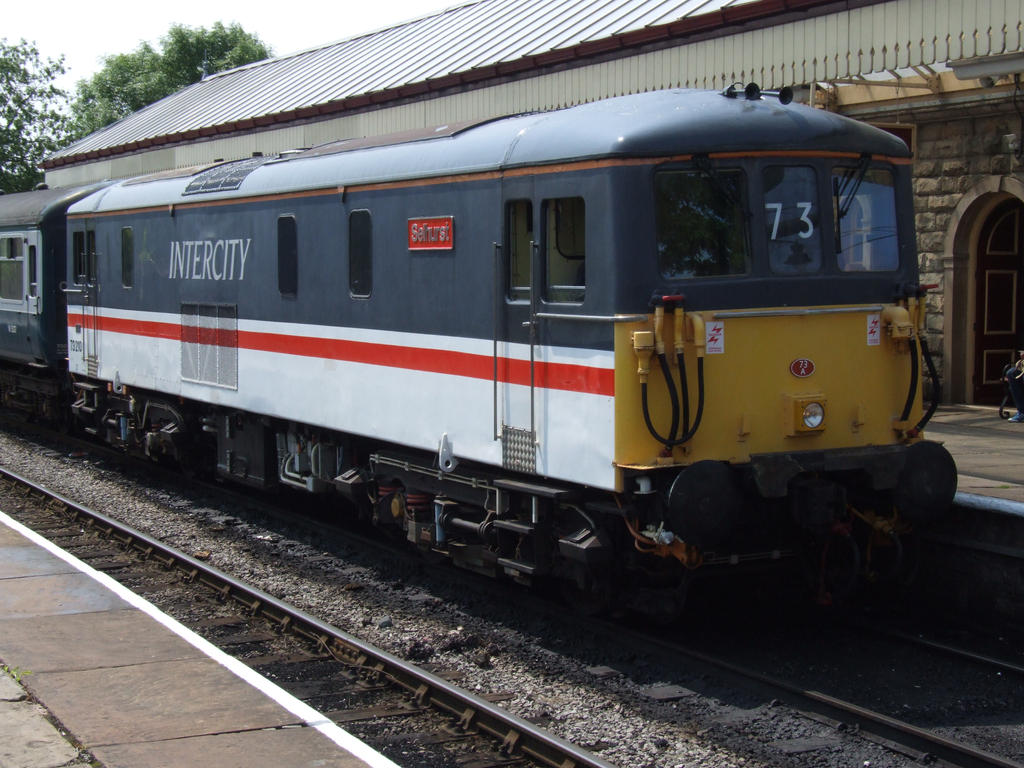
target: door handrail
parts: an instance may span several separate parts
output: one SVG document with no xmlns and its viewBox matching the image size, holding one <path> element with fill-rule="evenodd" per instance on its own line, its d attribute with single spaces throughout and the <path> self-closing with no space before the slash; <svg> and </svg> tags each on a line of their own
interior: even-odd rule
<svg viewBox="0 0 1024 768">
<path fill-rule="evenodd" d="M 497 442 L 501 437 L 498 424 L 498 348 L 499 326 L 499 307 L 502 303 L 502 283 L 503 273 L 501 257 L 502 245 L 495 241 L 493 245 L 494 259 L 494 280 L 492 309 L 493 355 L 493 439 Z"/>
<path fill-rule="evenodd" d="M 563 313 L 537 312 L 533 315 L 537 319 L 602 323 L 635 322 L 643 322 L 648 320 L 648 316 L 643 314 L 619 315 L 590 315 Z"/>
</svg>

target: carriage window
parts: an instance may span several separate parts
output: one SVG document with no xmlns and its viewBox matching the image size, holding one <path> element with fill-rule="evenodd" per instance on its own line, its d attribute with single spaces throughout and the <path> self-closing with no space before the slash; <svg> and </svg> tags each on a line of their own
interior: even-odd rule
<svg viewBox="0 0 1024 768">
<path fill-rule="evenodd" d="M 297 295 L 298 269 L 297 229 L 295 216 L 280 216 L 277 222 L 277 241 L 278 283 L 279 291 L 282 295 L 293 296 Z"/>
<path fill-rule="evenodd" d="M 28 249 L 29 281 L 29 296 L 38 296 L 38 281 L 36 257 L 37 250 L 35 245 L 30 245 Z"/>
<path fill-rule="evenodd" d="M 739 170 L 719 170 L 710 175 L 704 173 L 671 171 L 659 172 L 655 177 L 657 242 L 659 267 L 663 276 L 670 278 L 685 278 L 743 274 L 747 272 L 749 260 L 747 240 L 745 206 L 745 178 Z"/>
<path fill-rule="evenodd" d="M 350 293 L 352 297 L 367 298 L 371 295 L 372 287 L 372 226 L 371 215 L 368 210 L 358 210 L 350 213 L 349 220 L 349 277 Z"/>
<path fill-rule="evenodd" d="M 892 173 L 888 169 L 844 167 L 833 169 L 832 182 L 836 256 L 839 268 L 844 272 L 863 271 L 895 271 L 899 265 L 894 179 Z"/>
<path fill-rule="evenodd" d="M 129 227 L 121 229 L 121 277 L 123 287 L 129 288 L 133 286 L 134 258 L 133 229 Z"/>
<path fill-rule="evenodd" d="M 585 206 L 583 198 L 573 197 L 548 200 L 544 202 L 546 222 L 545 233 L 545 244 L 546 282 L 545 299 L 554 302 L 583 302 L 585 291 Z"/>
<path fill-rule="evenodd" d="M 508 274 L 508 298 L 515 300 L 529 299 L 531 255 L 531 244 L 534 240 L 532 202 L 527 200 L 516 200 L 508 203 L 506 209 L 506 234 Z"/>
<path fill-rule="evenodd" d="M 0 298 L 11 300 L 22 300 L 24 296 L 23 284 L 24 276 L 23 242 L 21 237 L 0 239 Z"/>
<path fill-rule="evenodd" d="M 783 275 L 812 274 L 821 271 L 821 240 L 819 228 L 819 209 L 815 169 L 804 167 L 770 166 L 763 170 L 765 224 L 770 268 L 773 273 Z"/>
</svg>

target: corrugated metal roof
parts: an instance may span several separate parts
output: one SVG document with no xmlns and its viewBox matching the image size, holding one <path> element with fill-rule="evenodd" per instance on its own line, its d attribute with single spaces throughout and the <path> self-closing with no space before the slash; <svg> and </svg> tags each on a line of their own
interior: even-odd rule
<svg viewBox="0 0 1024 768">
<path fill-rule="evenodd" d="M 365 95 L 364 106 L 375 103 L 374 96 L 405 88 L 400 98 L 429 90 L 428 82 L 448 78 L 453 85 L 532 69 L 546 63 L 578 57 L 577 47 L 608 40 L 593 51 L 618 49 L 629 42 L 611 39 L 691 18 L 694 30 L 726 25 L 728 10 L 748 6 L 766 14 L 821 5 L 828 0 L 577 0 L 479 0 L 408 23 L 281 58 L 272 59 L 213 75 L 55 153 L 48 160 L 47 167 L 106 154 L 115 147 L 125 150 L 191 139 L 334 112 L 327 106 Z M 665 28 L 660 38 L 676 34 Z"/>
<path fill-rule="evenodd" d="M 428 94 L 440 95 L 511 82 L 509 102 L 525 110 L 555 107 L 580 100 L 578 93 L 525 99 L 516 85 L 538 81 L 543 73 L 572 67 L 572 72 L 608 57 L 625 61 L 597 97 L 675 86 L 718 87 L 735 75 L 754 72 L 774 87 L 1024 50 L 1024 0 L 478 0 L 402 25 L 211 76 L 53 154 L 43 165 L 48 169 L 272 126 L 284 127 L 304 121 L 355 114 L 379 106 L 396 106 Z M 437 121 L 491 117 L 519 109 L 492 108 L 487 114 L 444 114 Z M 638 67 L 661 68 L 658 78 L 637 72 Z"/>
</svg>

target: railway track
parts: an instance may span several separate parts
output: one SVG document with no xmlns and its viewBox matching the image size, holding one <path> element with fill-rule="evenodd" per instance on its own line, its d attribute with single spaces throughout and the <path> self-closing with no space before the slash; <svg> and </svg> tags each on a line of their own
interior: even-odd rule
<svg viewBox="0 0 1024 768">
<path fill-rule="evenodd" d="M 679 659 L 685 659 L 686 675 L 702 675 L 692 670 L 704 667 L 736 688 L 752 691 L 757 700 L 781 702 L 800 715 L 853 739 L 863 738 L 916 762 L 938 760 L 950 765 L 967 766 L 1021 766 L 1018 762 L 963 743 L 829 693 L 764 673 L 764 668 L 730 661 L 728 653 L 704 653 L 691 647 L 661 640 L 653 641 L 647 633 L 635 633 L 619 624 L 599 626 L 575 619 L 577 631 L 606 639 L 607 647 L 630 647 L 634 652 L 649 645 L 658 655 L 676 660 L 667 669 L 680 669 Z M 319 681 L 309 678 L 318 674 L 320 660 L 309 659 L 290 664 L 279 655 L 275 662 L 278 666 L 277 674 L 289 675 L 289 668 L 306 671 L 296 684 L 300 693 L 315 697 L 330 710 L 339 694 L 325 690 Z M 245 640 L 248 633 L 241 624 L 236 613 L 218 618 L 214 629 L 236 645 Z M 405 705 L 375 709 L 368 705 L 349 717 L 357 718 L 377 715 L 387 718 L 416 717 L 421 708 L 410 708 Z M 1019 675 L 1019 665 L 974 652 L 970 662 L 988 665 L 1008 675 Z M 254 610 L 252 597 L 237 600 L 230 591 L 222 596 L 244 615 L 253 610 L 258 614 L 271 604 L 258 600 Z M 551 622 L 565 623 L 565 616 L 522 592 L 518 601 L 551 613 Z M 931 649 L 967 661 L 965 651 L 948 644 L 933 644 Z M 311 529 L 317 537 L 327 537 L 336 528 L 313 523 Z M 490 582 L 472 582 L 472 590 L 495 595 L 497 588 L 489 591 Z M 267 618 L 278 627 L 282 620 L 271 612 Z M 372 680 L 354 685 L 373 688 L 378 681 Z M 276 516 L 292 525 L 299 522 L 285 515 Z M 927 642 L 915 637 L 907 637 L 906 642 Z M 411 687 L 405 687 L 406 697 L 414 697 Z M 346 715 L 336 711 L 333 715 L 341 719 Z M 435 675 L 443 677 L 445 671 L 435 671 Z M 463 578 L 459 583 L 469 589 Z M 307 521 L 299 523 L 305 530 Z M 443 707 L 438 711 L 451 712 Z"/>
<path fill-rule="evenodd" d="M 244 647 L 285 635 L 305 641 L 307 651 L 241 656 L 242 660 L 258 670 L 274 669 L 278 678 L 288 666 L 316 664 L 336 668 L 327 676 L 322 668 L 305 667 L 298 689 L 300 698 L 344 700 L 354 693 L 378 692 L 390 688 L 401 696 L 327 713 L 335 722 L 350 723 L 361 720 L 414 716 L 429 710 L 444 715 L 445 724 L 423 739 L 435 743 L 485 736 L 493 745 L 493 758 L 476 756 L 471 764 L 480 768 L 526 759 L 537 765 L 565 768 L 613 768 L 610 763 L 508 712 L 487 699 L 464 690 L 441 676 L 375 647 L 201 561 L 5 469 L 0 469 L 0 482 L 32 503 L 29 515 L 45 535 L 76 539 L 76 535 L 66 531 L 68 525 L 78 527 L 140 560 L 154 563 L 187 584 L 203 587 L 235 612 L 198 621 L 200 630 L 224 647 Z M 78 541 L 71 550 L 109 573 L 127 569 L 130 560 L 94 543 Z M 343 671 L 344 685 L 330 687 L 326 678 L 335 677 L 339 668 Z M 274 630 L 270 633 L 252 629 L 251 620 L 258 620 Z M 43 508 L 51 514 L 50 524 L 38 516 Z M 287 688 L 288 681 L 277 681 Z"/>
<path fill-rule="evenodd" d="M 758 686 L 763 697 L 778 701 L 805 715 L 836 729 L 856 732 L 861 736 L 924 764 L 936 762 L 962 768 L 1024 768 L 1024 764 L 949 738 L 935 732 L 818 690 L 809 689 L 751 666 L 732 662 L 722 656 L 702 652 L 683 644 L 638 633 L 634 638 L 622 639 L 656 648 L 659 652 L 705 666 L 734 680 L 738 686 Z M 1024 674 L 1024 670 L 1003 661 L 942 644 L 942 652 L 956 655 L 973 663 L 984 663 L 1017 674 Z"/>
</svg>

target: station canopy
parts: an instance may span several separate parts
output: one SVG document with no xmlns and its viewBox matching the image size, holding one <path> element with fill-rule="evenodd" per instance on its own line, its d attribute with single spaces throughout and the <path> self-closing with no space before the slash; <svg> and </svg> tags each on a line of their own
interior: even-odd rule
<svg viewBox="0 0 1024 768">
<path fill-rule="evenodd" d="M 482 119 L 515 112 L 548 109 L 629 92 L 678 87 L 718 88 L 754 80 L 767 89 L 790 85 L 827 88 L 845 84 L 875 87 L 886 78 L 905 88 L 936 93 L 956 63 L 1018 58 L 1022 51 L 1024 0 L 542 0 L 476 0 L 408 23 L 212 75 L 52 154 L 43 165 L 48 171 L 211 139 L 236 136 L 486 91 L 492 95 L 458 107 L 464 112 L 445 119 Z M 548 87 L 514 100 L 494 96 L 494 91 L 547 78 Z M 415 128 L 408 120 L 390 130 Z"/>
</svg>

